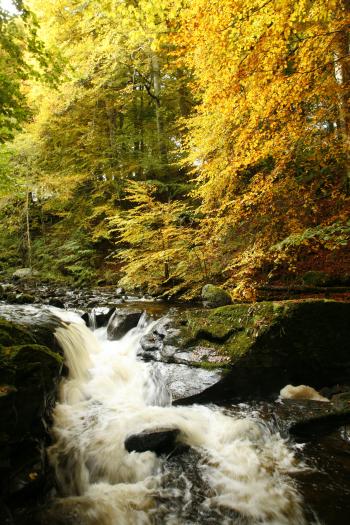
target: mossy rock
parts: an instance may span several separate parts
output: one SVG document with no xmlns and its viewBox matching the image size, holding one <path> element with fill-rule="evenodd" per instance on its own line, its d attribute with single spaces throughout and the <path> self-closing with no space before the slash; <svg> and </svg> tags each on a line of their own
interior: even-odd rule
<svg viewBox="0 0 350 525">
<path fill-rule="evenodd" d="M 320 287 L 325 286 L 327 285 L 330 279 L 330 278 L 326 273 L 319 271 L 308 271 L 303 275 L 302 279 L 304 284 L 310 286 Z"/>
<path fill-rule="evenodd" d="M 202 298 L 206 306 L 213 307 L 218 307 L 231 304 L 232 303 L 232 299 L 229 293 L 217 286 L 210 284 L 206 284 L 202 289 Z"/>
<path fill-rule="evenodd" d="M 16 304 L 30 304 L 35 302 L 35 297 L 32 295 L 24 293 L 19 293 L 21 294 L 17 294 L 13 302 Z"/>
<path fill-rule="evenodd" d="M 190 310 L 181 314 L 177 320 L 177 325 L 180 332 L 178 339 L 185 349 L 197 346 L 212 348 L 230 356 L 232 371 L 216 386 L 208 390 L 208 396 L 202 395 L 203 400 L 219 400 L 276 397 L 280 389 L 287 384 L 307 384 L 317 389 L 327 386 L 350 382 L 350 354 L 349 350 L 350 330 L 350 304 L 334 301 L 301 300 L 297 301 L 264 302 L 252 304 L 229 305 L 211 311 L 203 310 Z"/>
<path fill-rule="evenodd" d="M 27 419 L 23 416 L 23 411 L 28 412 L 28 406 L 32 403 L 34 413 L 43 412 L 47 401 L 46 397 L 52 395 L 55 390 L 63 363 L 63 356 L 41 343 L 40 339 L 32 333 L 30 327 L 0 319 L 0 385 L 3 385 L 3 391 L 6 396 L 10 392 L 4 387 L 10 384 L 12 389 L 11 404 L 13 412 L 13 421 L 17 422 L 14 428 L 15 433 L 18 428 L 30 430 L 36 422 Z M 1 425 L 6 428 L 7 422 L 2 420 Z M 35 407 L 38 402 L 41 407 Z"/>
<path fill-rule="evenodd" d="M 342 393 L 338 394 L 337 394 L 332 397 L 332 402 L 336 408 L 340 411 L 342 411 L 350 413 L 350 391 Z"/>
<path fill-rule="evenodd" d="M 42 451 L 48 439 L 45 421 L 49 416 L 55 402 L 58 383 L 63 365 L 63 357 L 56 346 L 46 346 L 53 341 L 54 322 L 50 323 L 40 322 L 36 325 L 13 323 L 7 320 L 0 319 L 0 443 L 1 447 L 0 460 L 0 499 L 6 503 L 15 516 L 18 508 L 22 506 L 26 509 L 36 504 L 36 498 L 40 496 L 41 486 L 38 482 L 44 471 L 44 465 Z"/>
<path fill-rule="evenodd" d="M 31 332 L 29 327 L 24 325 L 20 325 L 16 323 L 13 323 L 4 319 L 0 319 L 0 348 L 3 346 L 10 346 L 14 344 L 35 343 L 36 339 Z"/>
</svg>

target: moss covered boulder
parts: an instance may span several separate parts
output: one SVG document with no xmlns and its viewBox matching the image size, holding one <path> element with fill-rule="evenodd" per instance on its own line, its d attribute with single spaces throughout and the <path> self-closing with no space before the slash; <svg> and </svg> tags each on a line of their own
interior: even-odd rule
<svg viewBox="0 0 350 525">
<path fill-rule="evenodd" d="M 199 397 L 188 401 L 222 401 L 237 399 L 261 398 L 277 396 L 281 388 L 287 384 L 307 384 L 317 389 L 339 383 L 350 383 L 350 304 L 333 301 L 302 300 L 296 301 L 266 302 L 225 306 L 211 311 L 203 310 L 189 310 L 178 315 L 175 323 L 178 329 L 177 341 L 184 349 L 198 347 L 212 349 L 230 358 L 231 370 L 218 384 L 205 391 Z"/>
<path fill-rule="evenodd" d="M 202 298 L 205 306 L 214 307 L 218 307 L 228 305 L 232 303 L 232 299 L 229 293 L 217 286 L 210 284 L 206 284 L 202 289 Z"/>
<path fill-rule="evenodd" d="M 33 523 L 31 513 L 44 491 L 46 481 L 43 449 L 46 445 L 47 437 L 46 423 L 55 402 L 57 387 L 63 364 L 63 358 L 59 349 L 55 346 L 53 333 L 54 321 L 48 326 L 38 321 L 36 325 L 14 323 L 0 318 L 0 408 L 1 412 L 0 427 L 0 516 L 11 516 L 3 523 Z"/>
</svg>

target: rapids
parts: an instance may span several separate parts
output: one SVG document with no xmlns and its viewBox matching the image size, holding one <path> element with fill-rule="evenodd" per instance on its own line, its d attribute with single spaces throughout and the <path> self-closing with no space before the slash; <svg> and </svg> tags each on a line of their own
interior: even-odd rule
<svg viewBox="0 0 350 525">
<path fill-rule="evenodd" d="M 137 525 L 154 523 L 176 525 L 220 523 L 238 525 L 306 525 L 301 497 L 290 474 L 305 468 L 296 461 L 292 446 L 262 421 L 245 414 L 232 418 L 215 406 L 176 407 L 171 405 L 171 395 L 164 385 L 164 381 L 152 363 L 145 363 L 137 358 L 140 340 L 158 321 L 150 320 L 144 313 L 137 327 L 129 331 L 120 341 L 107 341 L 106 327 L 90 331 L 77 315 L 64 313 L 63 317 L 64 325 L 56 330 L 56 338 L 64 350 L 69 375 L 61 382 L 59 400 L 54 411 L 53 444 L 48 451 L 49 460 L 55 471 L 59 494 L 48 513 L 49 522 L 56 525 Z M 129 435 L 159 428 L 180 429 L 179 442 L 189 447 L 178 454 L 158 457 L 151 451 L 141 453 L 125 451 L 124 442 Z"/>
</svg>

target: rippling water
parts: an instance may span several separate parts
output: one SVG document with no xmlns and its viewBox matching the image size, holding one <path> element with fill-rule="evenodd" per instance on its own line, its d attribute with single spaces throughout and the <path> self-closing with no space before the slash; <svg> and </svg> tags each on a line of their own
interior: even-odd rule
<svg viewBox="0 0 350 525">
<path fill-rule="evenodd" d="M 231 416 L 214 406 L 173 407 L 163 374 L 157 374 L 152 364 L 137 360 L 140 339 L 156 324 L 144 315 L 137 326 L 118 341 L 108 341 L 105 327 L 92 332 L 82 324 L 78 316 L 66 318 L 67 324 L 56 331 L 56 337 L 64 349 L 70 376 L 62 381 L 59 404 L 55 407 L 53 433 L 54 443 L 49 450 L 49 459 L 55 470 L 60 496 L 49 511 L 50 523 L 70 525 L 132 525 L 156 523 L 174 525 L 216 523 L 242 525 L 264 524 L 269 525 L 300 525 L 308 523 L 304 518 L 303 501 L 290 474 L 303 470 L 303 465 L 296 460 L 294 451 L 279 434 L 257 417 L 250 417 L 249 411 Z M 123 443 L 128 436 L 159 428 L 179 429 L 179 441 L 184 447 L 176 454 L 158 457 L 152 452 L 127 452 Z"/>
</svg>

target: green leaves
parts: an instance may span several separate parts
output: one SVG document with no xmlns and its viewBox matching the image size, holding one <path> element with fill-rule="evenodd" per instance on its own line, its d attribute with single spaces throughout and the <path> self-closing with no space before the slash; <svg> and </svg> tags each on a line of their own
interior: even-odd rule
<svg viewBox="0 0 350 525">
<path fill-rule="evenodd" d="M 26 82 L 31 78 L 40 79 L 53 85 L 57 80 L 60 73 L 60 61 L 47 52 L 42 41 L 38 38 L 38 26 L 37 21 L 33 13 L 24 7 L 21 1 L 17 1 L 18 14 L 10 15 L 0 7 L 0 143 L 13 138 L 15 132 L 21 129 L 22 124 L 30 118 L 32 113 L 26 97 Z"/>
<path fill-rule="evenodd" d="M 347 246 L 350 241 L 350 220 L 345 222 L 335 221 L 334 223 L 327 225 L 320 225 L 306 229 L 299 233 L 293 233 L 278 243 L 271 247 L 271 251 L 287 251 L 301 245 L 305 245 L 316 242 L 321 244 L 332 250 L 336 249 L 342 246 Z"/>
</svg>

